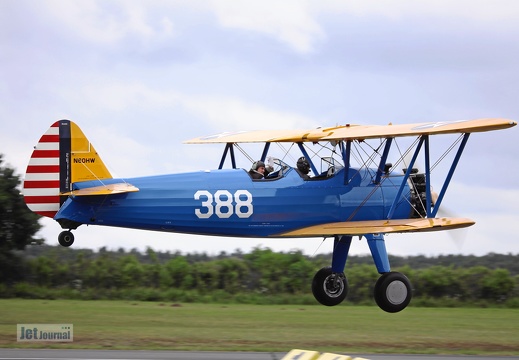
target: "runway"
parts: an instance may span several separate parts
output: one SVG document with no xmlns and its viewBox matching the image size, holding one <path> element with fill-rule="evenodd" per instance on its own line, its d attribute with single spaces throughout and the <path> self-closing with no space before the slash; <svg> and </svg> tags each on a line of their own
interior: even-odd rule
<svg viewBox="0 0 519 360">
<path fill-rule="evenodd" d="M 59 359 L 82 360 L 114 360 L 137 359 L 150 359 L 159 360 L 163 359 L 186 360 L 281 360 L 287 353 L 242 352 L 209 352 L 187 351 L 160 351 L 138 350 L 81 350 L 67 349 L 63 350 L 49 349 L 0 349 L 0 360 L 36 360 Z M 519 357 L 473 356 L 435 355 L 414 355 L 382 354 L 353 354 L 347 353 L 346 355 L 373 360 L 461 360 L 519 359 Z"/>
</svg>

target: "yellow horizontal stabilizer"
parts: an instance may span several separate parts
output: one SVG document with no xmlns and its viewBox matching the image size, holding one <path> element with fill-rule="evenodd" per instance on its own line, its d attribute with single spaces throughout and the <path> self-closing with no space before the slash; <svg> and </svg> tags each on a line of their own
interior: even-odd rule
<svg viewBox="0 0 519 360">
<path fill-rule="evenodd" d="M 82 196 L 99 195 L 107 195 L 140 191 L 137 187 L 127 183 L 116 183 L 114 184 L 110 184 L 81 189 L 59 194 L 62 195 Z"/>
<path fill-rule="evenodd" d="M 481 132 L 504 129 L 517 125 L 517 122 L 511 120 L 498 118 L 485 118 L 487 119 L 465 120 L 421 123 L 394 125 L 347 125 L 328 128 L 289 130 L 266 130 L 225 133 L 191 139 L 184 142 L 191 144 L 230 143 L 269 142 L 311 142 L 341 140 L 362 140 L 374 138 L 381 138 L 428 135 L 441 134 L 462 133 Z"/>
<path fill-rule="evenodd" d="M 382 233 L 426 232 L 433 231 L 449 230 L 467 227 L 476 223 L 473 220 L 465 218 L 420 218 L 418 219 L 373 220 L 369 221 L 358 221 L 338 222 L 312 226 L 279 234 L 279 236 L 288 237 L 304 237 L 323 236 L 346 235 L 358 235 Z"/>
</svg>

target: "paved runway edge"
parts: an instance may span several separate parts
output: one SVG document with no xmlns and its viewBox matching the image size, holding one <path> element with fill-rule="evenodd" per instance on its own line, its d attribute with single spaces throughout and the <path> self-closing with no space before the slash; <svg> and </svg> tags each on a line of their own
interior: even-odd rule
<svg viewBox="0 0 519 360">
<path fill-rule="evenodd" d="M 160 360 L 164 359 L 183 360 L 283 360 L 290 352 L 279 353 L 255 352 L 217 352 L 154 350 L 103 350 L 81 349 L 14 349 L 0 348 L 0 360 L 19 360 L 23 359 L 28 360 L 66 359 L 75 360 L 104 360 L 147 359 Z M 392 354 L 349 354 L 353 358 L 363 358 L 373 360 L 396 360 L 400 359 L 409 360 L 489 360 L 496 359 L 511 360 L 515 359 L 519 360 L 519 357 L 499 356 L 436 355 Z M 340 357 L 347 355 L 341 355 L 333 354 L 339 357 L 326 357 L 327 360 L 342 359 L 348 359 Z M 296 360 L 303 360 L 299 358 Z"/>
</svg>

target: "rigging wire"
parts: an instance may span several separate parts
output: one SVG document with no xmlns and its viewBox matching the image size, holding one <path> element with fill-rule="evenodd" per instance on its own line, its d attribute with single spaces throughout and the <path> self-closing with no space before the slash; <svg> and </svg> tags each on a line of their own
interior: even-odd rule
<svg viewBox="0 0 519 360">
<path fill-rule="evenodd" d="M 234 143 L 234 145 L 247 159 L 253 163 L 254 163 L 255 160 L 238 144 L 236 143 Z"/>
</svg>

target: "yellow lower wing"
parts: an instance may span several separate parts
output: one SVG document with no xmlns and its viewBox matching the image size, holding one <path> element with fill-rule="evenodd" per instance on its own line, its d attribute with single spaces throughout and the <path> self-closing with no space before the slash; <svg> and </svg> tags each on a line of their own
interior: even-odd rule
<svg viewBox="0 0 519 360">
<path fill-rule="evenodd" d="M 82 196 L 97 195 L 109 195 L 114 194 L 132 192 L 136 192 L 140 190 L 136 187 L 127 183 L 117 183 L 115 184 L 111 184 L 98 186 L 76 190 L 59 194 L 62 195 Z"/>
<path fill-rule="evenodd" d="M 302 237 L 323 236 L 346 235 L 358 235 L 382 233 L 426 232 L 433 231 L 449 230 L 467 227 L 476 223 L 473 220 L 465 218 L 431 218 L 423 219 L 418 219 L 375 220 L 367 221 L 355 221 L 330 223 L 302 228 L 300 229 L 279 234 L 279 236 L 288 237 Z"/>
</svg>

